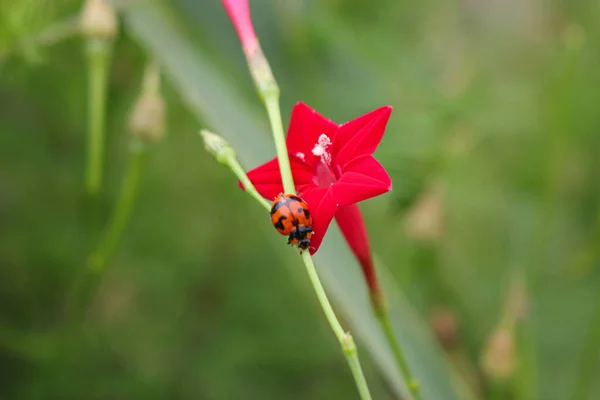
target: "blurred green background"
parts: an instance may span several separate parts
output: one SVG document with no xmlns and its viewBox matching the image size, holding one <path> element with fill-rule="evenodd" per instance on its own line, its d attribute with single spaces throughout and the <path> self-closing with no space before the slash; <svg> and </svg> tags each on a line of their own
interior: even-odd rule
<svg viewBox="0 0 600 400">
<path fill-rule="evenodd" d="M 115 41 L 108 81 L 106 171 L 101 199 L 90 201 L 83 192 L 87 114 L 87 72 L 83 38 L 72 34 L 52 44 L 55 24 L 70 23 L 81 7 L 81 1 L 1 0 L 0 23 L 0 399 L 358 399 L 347 365 L 314 297 L 302 265 L 271 227 L 262 209 L 236 186 L 233 174 L 204 151 L 197 131 L 206 127 L 230 137 L 248 169 L 274 156 L 264 111 L 254 91 L 236 35 L 219 1 L 120 2 L 120 33 Z M 421 352 L 423 348 L 446 359 L 437 366 L 449 375 L 457 391 L 428 394 L 427 400 L 462 398 L 499 399 L 598 399 L 600 394 L 600 8 L 596 1 L 492 0 L 429 1 L 250 0 L 257 32 L 280 86 L 285 122 L 294 103 L 300 99 L 340 124 L 387 103 L 395 108 L 377 157 L 393 177 L 393 192 L 360 205 L 388 286 L 396 283 L 417 313 L 415 318 L 430 325 L 439 342 L 405 339 L 417 371 L 431 370 Z M 140 89 L 144 65 L 154 55 L 168 66 L 163 85 L 168 121 L 166 139 L 148 148 L 136 204 L 119 249 L 92 295 L 83 323 L 73 325 L 65 316 L 65 302 L 110 216 L 125 168 L 130 138 L 126 121 Z M 359 327 L 352 308 L 340 313 L 355 331 L 366 374 L 375 398 L 400 399 L 380 359 L 369 355 L 378 337 Z M 363 287 L 355 292 L 343 274 L 328 278 L 335 306 L 351 300 L 369 305 Z M 242 121 L 258 121 L 254 128 L 227 129 L 243 115 Z M 322 252 L 345 245 L 333 232 Z M 438 384 L 418 372 L 425 394 Z M 507 337 L 488 343 L 499 328 Z M 176 37 L 162 32 L 165 26 L 175 27 Z M 394 309 L 397 320 L 412 324 Z"/>
</svg>

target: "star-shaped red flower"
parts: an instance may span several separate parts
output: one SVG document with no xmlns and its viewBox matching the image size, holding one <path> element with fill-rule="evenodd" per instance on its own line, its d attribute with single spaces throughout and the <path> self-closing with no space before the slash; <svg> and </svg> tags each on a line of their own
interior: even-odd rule
<svg viewBox="0 0 600 400">
<path fill-rule="evenodd" d="M 345 207 L 387 192 L 391 189 L 391 179 L 383 167 L 372 155 L 381 140 L 391 113 L 391 106 L 382 107 L 339 126 L 303 103 L 297 103 L 293 109 L 286 142 L 293 175 L 298 195 L 306 201 L 313 217 L 313 226 L 314 234 L 311 239 L 310 251 L 313 255 L 318 249 L 332 219 L 337 216 L 340 227 L 356 227 L 365 230 L 360 212 L 347 212 Z M 262 196 L 270 200 L 274 199 L 283 189 L 278 162 L 276 158 L 248 172 L 248 176 Z M 348 242 L 354 251 L 356 245 L 368 246 L 368 243 L 359 244 Z M 346 238 L 358 236 L 348 232 L 344 232 Z M 360 221 L 346 221 L 347 218 L 355 219 L 360 216 Z"/>
</svg>

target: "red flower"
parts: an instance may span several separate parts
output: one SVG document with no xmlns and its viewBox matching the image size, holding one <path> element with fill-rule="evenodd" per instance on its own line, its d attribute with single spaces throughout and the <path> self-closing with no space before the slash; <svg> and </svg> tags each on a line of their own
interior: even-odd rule
<svg viewBox="0 0 600 400">
<path fill-rule="evenodd" d="M 382 137 L 391 112 L 391 107 L 382 107 L 360 117 L 339 126 L 321 115 L 303 103 L 298 103 L 293 110 L 287 137 L 287 146 L 293 175 L 298 193 L 307 203 L 312 213 L 314 234 L 311 240 L 310 253 L 314 254 L 318 249 L 331 221 L 335 217 L 351 248 L 365 269 L 365 264 L 372 266 L 369 243 L 363 219 L 355 203 L 385 193 L 391 189 L 391 179 L 379 162 L 372 156 Z M 283 189 L 278 163 L 276 158 L 249 172 L 248 176 L 262 196 L 270 200 L 274 199 Z M 367 271 L 365 270 L 366 279 L 370 280 Z"/>
<path fill-rule="evenodd" d="M 250 14 L 249 1 L 247 0 L 221 0 L 236 30 L 244 51 L 248 56 L 253 54 L 258 49 L 258 41 L 253 26 Z"/>
</svg>

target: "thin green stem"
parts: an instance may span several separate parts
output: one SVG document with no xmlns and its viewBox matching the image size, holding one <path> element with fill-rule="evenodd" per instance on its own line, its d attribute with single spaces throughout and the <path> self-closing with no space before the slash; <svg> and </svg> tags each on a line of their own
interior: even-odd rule
<svg viewBox="0 0 600 400">
<path fill-rule="evenodd" d="M 352 336 L 349 332 L 345 332 L 337 318 L 329 301 L 319 278 L 310 253 L 305 251 L 301 255 L 311 282 L 327 319 L 336 337 L 340 343 L 355 380 L 360 395 L 362 400 L 370 400 L 371 397 L 367 383 L 361 367 L 355 343 Z M 215 156 L 219 162 L 229 167 L 240 180 L 244 186 L 245 191 L 261 204 L 267 211 L 271 211 L 271 204 L 260 195 L 237 160 L 234 151 L 224 139 L 217 135 L 206 130 L 200 132 L 203 138 L 206 150 Z"/>
<path fill-rule="evenodd" d="M 279 96 L 278 92 L 271 92 L 271 94 L 264 97 L 265 106 L 266 106 L 273 134 L 277 155 L 279 165 L 281 173 L 282 181 L 285 192 L 295 194 L 295 187 L 292 173 L 283 129 L 279 103 Z"/>
<path fill-rule="evenodd" d="M 111 43 L 103 39 L 90 38 L 87 42 L 87 46 L 86 51 L 88 59 L 88 78 L 89 82 L 88 95 L 88 134 L 87 155 L 86 188 L 88 195 L 95 196 L 99 193 L 102 183 L 103 158 L 104 146 L 104 128 L 107 72 Z"/>
<path fill-rule="evenodd" d="M 272 74 L 267 61 L 259 47 L 257 51 L 252 54 L 247 54 L 249 67 L 257 88 L 259 96 L 263 101 L 266 107 L 273 134 L 284 192 L 292 194 L 296 193 L 281 117 L 279 101 L 279 88 Z M 335 335 L 342 346 L 362 400 L 371 400 L 370 392 L 359 361 L 355 343 L 351 334 L 344 331 L 333 310 L 318 276 L 310 254 L 305 251 L 301 255 L 311 282 L 328 321 Z"/>
<path fill-rule="evenodd" d="M 345 332 L 335 314 L 316 271 L 312 258 L 308 252 L 303 252 L 301 256 L 304 263 L 311 282 L 326 317 L 333 331 L 341 345 L 351 370 L 360 395 L 362 400 L 370 400 L 371 396 L 369 390 L 358 356 L 356 345 L 351 334 Z"/>
<path fill-rule="evenodd" d="M 406 360 L 402 349 L 398 342 L 393 330 L 389 317 L 389 313 L 387 312 L 376 312 L 379 322 L 382 327 L 388 342 L 392 349 L 394 356 L 406 383 L 408 389 L 414 398 L 416 400 L 421 400 L 422 396 L 420 390 L 420 384 L 413 376 Z"/>
<path fill-rule="evenodd" d="M 352 335 L 348 332 L 345 337 L 342 346 L 358 389 L 361 399 L 366 400 L 372 398 L 360 363 L 356 346 Z"/>
<path fill-rule="evenodd" d="M 260 195 L 252 183 L 239 163 L 236 158 L 230 158 L 227 162 L 228 165 L 244 186 L 245 191 L 261 204 L 267 211 L 271 211 L 271 204 L 264 198 Z"/>
<path fill-rule="evenodd" d="M 309 252 L 302 252 L 301 256 L 304 263 L 311 282 L 321 306 L 330 325 L 339 342 L 343 343 L 346 336 L 345 332 L 338 320 L 328 299 L 323 286 L 319 278 L 311 256 L 310 256 Z"/>
<path fill-rule="evenodd" d="M 85 268 L 79 271 L 67 300 L 65 309 L 67 321 L 71 324 L 77 324 L 89 302 L 89 297 L 93 291 L 118 245 L 124 229 L 130 217 L 144 160 L 145 150 L 142 143 L 135 141 L 131 143 L 128 164 L 121 186 L 116 205 L 100 243 L 88 258 Z"/>
<path fill-rule="evenodd" d="M 135 142 L 131 147 L 127 169 L 124 177 L 115 209 L 104 235 L 103 239 L 98 247 L 92 254 L 88 260 L 88 268 L 100 274 L 110 259 L 117 247 L 122 235 L 124 229 L 130 217 L 134 202 L 145 153 L 145 149 L 141 143 Z"/>
</svg>

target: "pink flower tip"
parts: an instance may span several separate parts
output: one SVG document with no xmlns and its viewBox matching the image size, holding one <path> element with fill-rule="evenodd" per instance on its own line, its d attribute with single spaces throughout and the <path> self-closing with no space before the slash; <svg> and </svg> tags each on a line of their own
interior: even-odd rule
<svg viewBox="0 0 600 400">
<path fill-rule="evenodd" d="M 249 0 L 222 0 L 225 9 L 228 14 L 231 21 L 235 28 L 243 48 L 247 56 L 253 54 L 258 48 L 258 41 L 252 22 L 250 13 Z"/>
</svg>

